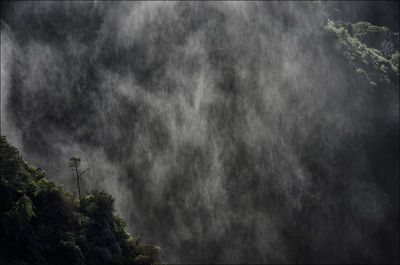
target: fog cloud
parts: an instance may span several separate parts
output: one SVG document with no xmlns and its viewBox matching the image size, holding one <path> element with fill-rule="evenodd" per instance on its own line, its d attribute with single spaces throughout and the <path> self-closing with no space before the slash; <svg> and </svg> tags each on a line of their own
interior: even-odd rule
<svg viewBox="0 0 400 265">
<path fill-rule="evenodd" d="M 160 245 L 169 263 L 246 263 L 388 261 L 387 254 L 395 253 L 398 261 L 398 240 L 391 229 L 398 229 L 398 163 L 398 91 L 394 88 L 379 95 L 355 76 L 355 72 L 328 38 L 324 29 L 324 19 L 312 4 L 303 2 L 68 2 L 19 2 L 9 6 L 9 13 L 2 17 L 1 42 L 2 133 L 21 150 L 28 161 L 47 170 L 48 176 L 73 191 L 76 183 L 67 168 L 68 157 L 78 154 L 90 171 L 83 178 L 83 190 L 104 189 L 116 199 L 117 212 L 128 221 L 128 230 Z"/>
</svg>

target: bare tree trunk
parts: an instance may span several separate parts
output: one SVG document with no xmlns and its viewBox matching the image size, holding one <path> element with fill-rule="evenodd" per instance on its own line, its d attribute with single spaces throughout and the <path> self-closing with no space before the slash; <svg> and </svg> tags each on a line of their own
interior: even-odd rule
<svg viewBox="0 0 400 265">
<path fill-rule="evenodd" d="M 76 165 L 75 167 L 77 179 L 77 183 L 78 189 L 79 198 L 81 198 L 81 195 L 79 181 L 79 175 L 78 170 Z"/>
</svg>

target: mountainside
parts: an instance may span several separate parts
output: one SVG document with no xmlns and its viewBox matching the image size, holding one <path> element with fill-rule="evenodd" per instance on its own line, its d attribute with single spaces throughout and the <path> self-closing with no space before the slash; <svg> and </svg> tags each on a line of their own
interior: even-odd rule
<svg viewBox="0 0 400 265">
<path fill-rule="evenodd" d="M 156 264 L 159 260 L 160 248 L 154 245 L 141 242 L 140 236 L 132 237 L 124 230 L 125 222 L 121 217 L 114 215 L 114 199 L 108 194 L 102 191 L 93 192 L 78 199 L 69 192 L 65 192 L 61 186 L 45 177 L 45 171 L 27 164 L 16 149 L 7 143 L 5 136 L 1 136 L 0 149 L 0 229 L 1 233 L 0 246 L 0 264 L 18 265 L 29 264 L 51 265 L 98 264 Z"/>
<path fill-rule="evenodd" d="M 141 231 L 143 239 L 159 244 L 170 263 L 239 263 L 399 263 L 399 36 L 394 26 L 398 21 L 392 10 L 399 2 L 374 3 L 323 1 L 179 1 L 175 2 L 97 1 L 13 1 L 1 5 L 1 89 L 2 133 L 31 163 L 46 169 L 47 175 L 69 191 L 76 190 L 76 182 L 66 167 L 67 157 L 81 156 L 88 171 L 81 181 L 82 195 L 92 190 L 104 190 L 115 198 L 115 210 L 127 221 L 126 230 L 130 232 Z M 71 220 L 75 239 L 62 235 L 56 238 L 66 242 L 74 241 L 87 262 L 96 263 L 98 248 L 88 248 L 86 242 L 97 241 L 89 234 L 94 228 L 86 221 L 91 209 L 86 202 L 109 197 L 97 193 L 82 199 L 80 204 L 74 199 L 65 199 L 74 214 Z M 111 239 L 100 239 L 106 259 L 120 252 Z M 115 222 L 110 212 L 97 223 L 104 230 L 115 230 Z M 33 196 L 26 195 L 35 207 L 28 223 L 38 222 L 38 211 L 46 206 L 37 205 L 34 188 Z M 29 205 L 22 193 L 11 202 Z M 39 179 L 34 186 L 54 185 Z M 374 16 L 379 6 L 382 12 Z"/>
</svg>

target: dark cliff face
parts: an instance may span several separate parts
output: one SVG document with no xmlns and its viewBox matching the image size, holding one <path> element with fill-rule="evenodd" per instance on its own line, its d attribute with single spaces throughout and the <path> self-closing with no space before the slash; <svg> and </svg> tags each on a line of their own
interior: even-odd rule
<svg viewBox="0 0 400 265">
<path fill-rule="evenodd" d="M 74 153 L 85 159 L 90 170 L 82 185 L 85 191 L 97 188 L 105 189 L 116 198 L 117 211 L 127 220 L 130 231 L 143 233 L 145 238 L 159 243 L 167 254 L 170 262 L 201 263 L 214 262 L 237 263 L 296 262 L 398 262 L 398 181 L 399 119 L 398 71 L 388 58 L 359 41 L 342 27 L 328 21 L 317 4 L 289 2 L 241 3 L 126 3 L 58 3 L 12 3 L 2 15 L 2 130 L 36 164 L 48 169 L 49 174 L 72 190 L 74 182 L 66 170 L 66 160 Z"/>
</svg>

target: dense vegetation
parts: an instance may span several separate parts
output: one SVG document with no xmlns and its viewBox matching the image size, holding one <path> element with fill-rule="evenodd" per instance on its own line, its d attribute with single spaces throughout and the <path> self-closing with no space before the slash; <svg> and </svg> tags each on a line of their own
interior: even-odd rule
<svg viewBox="0 0 400 265">
<path fill-rule="evenodd" d="M 384 86 L 396 84 L 398 79 L 399 55 L 399 34 L 391 32 L 387 27 L 379 27 L 367 22 L 362 21 L 352 24 L 347 22 L 328 20 L 326 27 L 325 27 L 332 36 L 336 44 L 337 49 L 341 51 L 355 69 L 357 73 L 361 75 L 368 81 L 370 85 L 375 86 L 379 83 Z"/>
<path fill-rule="evenodd" d="M 21 156 L 16 148 L 8 144 L 5 136 L 1 136 L 0 148 L 0 229 L 1 233 L 0 248 L 0 264 L 64 264 L 68 265 L 79 264 L 156 264 L 159 259 L 159 248 L 151 244 L 143 243 L 139 237 L 131 237 L 124 229 L 126 224 L 122 218 L 114 215 L 113 197 L 102 191 L 96 191 L 83 196 L 80 200 L 70 193 L 63 191 L 62 186 L 58 185 L 53 181 L 46 178 L 43 170 L 27 164 Z"/>
</svg>

